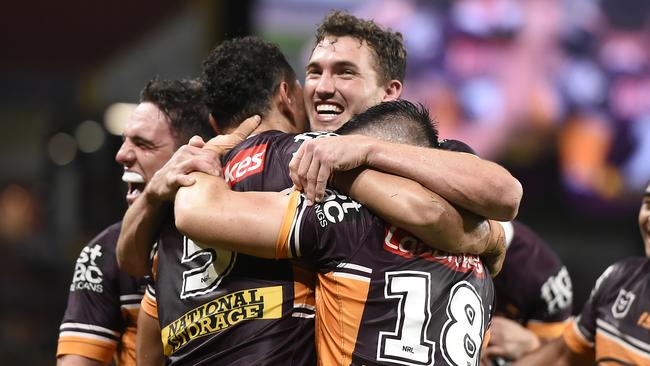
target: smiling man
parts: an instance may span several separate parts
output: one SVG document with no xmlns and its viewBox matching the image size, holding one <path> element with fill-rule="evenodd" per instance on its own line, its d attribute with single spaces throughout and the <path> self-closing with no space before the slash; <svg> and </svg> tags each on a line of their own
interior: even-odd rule
<svg viewBox="0 0 650 366">
<path fill-rule="evenodd" d="M 144 279 L 131 276 L 119 270 L 116 257 L 116 246 L 121 224 L 116 222 L 92 240 L 82 251 L 76 262 L 74 276 L 70 288 L 67 307 L 60 329 L 57 353 L 57 366 L 91 366 L 112 364 L 113 359 L 120 366 L 136 364 L 135 338 L 136 332 L 136 319 L 145 284 Z M 135 202 L 151 178 L 170 158 L 180 145 L 196 134 L 206 137 L 215 135 L 208 122 L 208 112 L 203 102 L 203 90 L 200 84 L 194 81 L 180 81 L 152 80 L 142 89 L 140 103 L 125 124 L 124 141 L 116 156 L 116 161 L 124 166 L 122 180 L 128 184 L 126 199 L 129 206 Z M 193 153 L 209 159 L 213 152 L 194 148 Z"/>
</svg>

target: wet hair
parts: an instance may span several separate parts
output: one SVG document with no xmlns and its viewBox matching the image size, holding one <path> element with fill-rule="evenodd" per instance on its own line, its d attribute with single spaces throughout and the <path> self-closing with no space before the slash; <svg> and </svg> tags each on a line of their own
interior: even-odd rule
<svg viewBox="0 0 650 366">
<path fill-rule="evenodd" d="M 398 100 L 380 103 L 355 116 L 335 132 L 342 135 L 355 134 L 370 136 L 386 141 L 426 147 L 438 147 L 438 132 L 434 123 L 431 119 L 427 108 L 421 104 L 415 104 L 402 98 Z"/>
<path fill-rule="evenodd" d="M 202 84 L 196 80 L 165 80 L 154 78 L 147 83 L 140 93 L 140 102 L 150 102 L 163 112 L 168 119 L 172 136 L 178 146 L 186 144 L 193 135 L 200 135 L 204 140 L 215 136 L 215 132 L 209 122 L 209 115 L 207 107 L 204 102 L 204 92 Z"/>
<path fill-rule="evenodd" d="M 374 54 L 374 66 L 378 76 L 378 84 L 383 85 L 392 80 L 404 81 L 406 65 L 406 50 L 404 46 L 402 34 L 388 29 L 384 29 L 371 20 L 363 20 L 343 11 L 333 11 L 327 15 L 317 29 L 316 34 L 316 46 L 327 36 L 341 37 L 346 36 L 350 36 L 358 40 L 367 44 Z"/>
<path fill-rule="evenodd" d="M 210 52 L 203 62 L 203 72 L 202 77 L 206 92 L 206 103 L 212 115 L 220 129 L 234 127 L 246 118 L 256 114 L 263 117 L 271 110 L 273 98 L 282 81 L 286 81 L 291 89 L 295 88 L 296 74 L 276 44 L 261 39 L 257 37 L 244 37 L 231 39 L 223 42 Z"/>
</svg>

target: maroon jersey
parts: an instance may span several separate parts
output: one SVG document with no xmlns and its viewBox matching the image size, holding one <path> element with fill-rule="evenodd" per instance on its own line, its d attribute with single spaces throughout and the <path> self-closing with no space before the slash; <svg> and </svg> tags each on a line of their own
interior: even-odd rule
<svg viewBox="0 0 650 366">
<path fill-rule="evenodd" d="M 315 364 L 313 274 L 293 265 L 289 260 L 271 260 L 252 257 L 225 250 L 203 249 L 178 232 L 170 219 L 161 232 L 158 248 L 155 294 L 165 354 L 173 364 L 204 365 L 308 365 Z M 224 177 L 233 190 L 240 191 L 256 190 L 281 191 L 292 186 L 287 167 L 292 155 L 303 140 L 311 138 L 310 135 L 288 135 L 274 130 L 250 138 L 234 148 L 224 159 Z M 147 312 L 155 314 L 148 306 Z"/>
<path fill-rule="evenodd" d="M 494 280 L 496 292 L 496 313 L 517 321 L 541 337 L 554 338 L 561 335 L 567 320 L 571 317 L 573 295 L 571 281 L 567 270 L 553 250 L 538 236 L 530 228 L 519 222 L 515 221 L 511 223 L 502 223 L 506 233 L 507 249 L 506 256 L 502 270 Z"/>
<path fill-rule="evenodd" d="M 277 253 L 290 258 L 302 258 L 315 266 L 318 272 L 317 291 L 317 346 L 320 365 L 478 365 L 485 333 L 490 321 L 493 307 L 494 291 L 492 280 L 477 257 L 460 255 L 452 256 L 435 252 L 410 234 L 388 224 L 351 199 L 329 189 L 323 202 L 307 208 L 303 196 L 293 193 L 278 244 Z"/>
<path fill-rule="evenodd" d="M 132 277 L 119 270 L 115 254 L 115 249 L 120 230 L 121 224 L 116 223 L 105 230 L 84 247 L 77 260 L 69 294 L 67 307 L 60 328 L 57 352 L 57 357 L 69 354 L 79 355 L 105 363 L 110 363 L 114 357 L 119 365 L 135 365 L 135 338 L 137 315 L 144 290 L 145 280 Z"/>
<path fill-rule="evenodd" d="M 623 365 L 650 365 L 650 259 L 635 257 L 620 261 L 609 267 L 599 278 L 580 315 L 565 328 L 564 338 L 574 353 L 595 356 L 596 363 L 607 361 Z"/>
</svg>

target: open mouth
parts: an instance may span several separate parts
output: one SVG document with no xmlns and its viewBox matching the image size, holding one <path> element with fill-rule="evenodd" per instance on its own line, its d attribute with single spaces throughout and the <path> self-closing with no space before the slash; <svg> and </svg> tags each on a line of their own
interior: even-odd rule
<svg viewBox="0 0 650 366">
<path fill-rule="evenodd" d="M 337 104 L 333 103 L 320 103 L 316 105 L 316 112 L 321 116 L 327 117 L 331 116 L 333 117 L 337 116 L 342 113 L 344 111 L 343 107 Z"/>
<path fill-rule="evenodd" d="M 125 171 L 121 179 L 128 184 L 128 189 L 126 197 L 128 203 L 131 204 L 142 192 L 146 184 L 143 176 L 138 173 L 130 171 Z"/>
</svg>

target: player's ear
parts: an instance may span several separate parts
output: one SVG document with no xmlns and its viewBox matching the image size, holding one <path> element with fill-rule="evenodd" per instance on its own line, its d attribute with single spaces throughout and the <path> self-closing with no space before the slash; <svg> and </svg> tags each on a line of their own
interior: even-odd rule
<svg viewBox="0 0 650 366">
<path fill-rule="evenodd" d="M 278 89 L 278 110 L 290 120 L 294 122 L 295 114 L 295 102 L 290 85 L 286 81 L 282 81 Z"/>
<path fill-rule="evenodd" d="M 385 94 L 383 99 L 382 102 L 397 100 L 401 96 L 402 88 L 402 83 L 398 80 L 393 79 L 389 82 L 385 89 Z"/>
<path fill-rule="evenodd" d="M 220 129 L 216 120 L 212 115 L 210 112 L 209 117 L 209 122 L 211 126 L 217 135 L 221 134 L 221 133 Z"/>
</svg>

